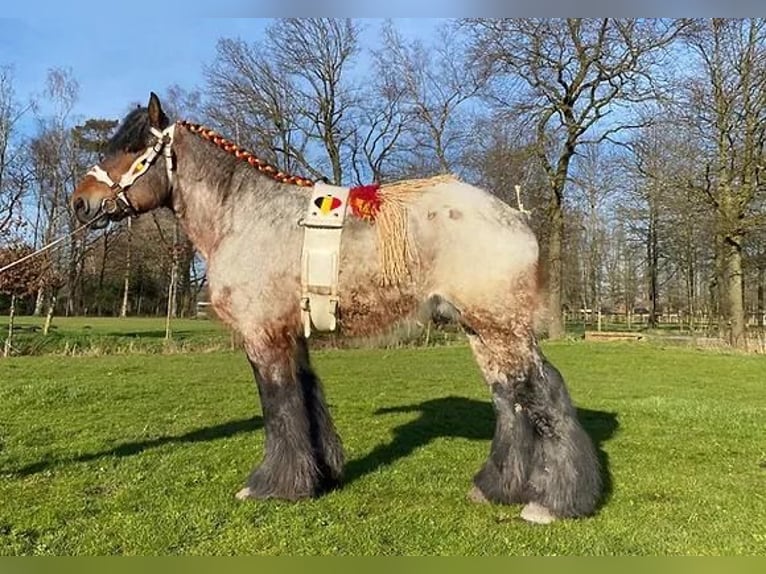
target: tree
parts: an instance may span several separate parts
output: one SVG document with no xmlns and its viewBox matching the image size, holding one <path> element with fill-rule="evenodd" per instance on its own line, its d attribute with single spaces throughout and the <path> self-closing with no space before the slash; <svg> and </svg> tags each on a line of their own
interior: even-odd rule
<svg viewBox="0 0 766 574">
<path fill-rule="evenodd" d="M 38 132 L 30 142 L 30 152 L 36 195 L 36 212 L 34 220 L 34 237 L 36 246 L 49 243 L 56 238 L 73 231 L 80 225 L 69 212 L 67 201 L 71 191 L 84 170 L 71 128 L 71 113 L 78 96 L 79 85 L 69 70 L 53 69 L 47 73 L 45 95 L 53 110 L 52 114 L 38 119 Z M 68 249 L 58 250 L 56 262 L 65 280 L 67 295 L 67 313 L 80 312 L 82 305 L 82 267 L 87 234 L 71 234 Z M 51 296 L 46 287 L 39 292 L 35 312 L 40 313 L 45 298 Z"/>
<path fill-rule="evenodd" d="M 663 295 L 668 304 L 684 312 L 689 320 L 691 329 L 694 315 L 703 310 L 705 297 L 700 295 L 708 242 L 705 234 L 711 227 L 708 211 L 700 202 L 699 197 L 689 186 L 688 182 L 696 177 L 699 171 L 694 159 L 704 156 L 704 149 L 685 123 L 681 101 L 650 110 L 657 120 L 636 132 L 629 143 L 631 153 L 627 160 L 627 176 L 633 184 L 627 193 L 621 215 L 628 225 L 628 231 L 645 250 L 645 272 L 648 291 L 650 326 L 657 326 L 659 310 Z"/>
<path fill-rule="evenodd" d="M 661 249 L 660 244 L 661 214 L 663 210 L 663 200 L 668 193 L 672 182 L 672 171 L 676 166 L 677 157 L 668 157 L 668 150 L 671 149 L 664 126 L 650 125 L 641 130 L 632 143 L 631 148 L 633 152 L 631 170 L 631 176 L 635 183 L 630 199 L 635 202 L 630 218 L 632 231 L 645 248 L 649 311 L 648 323 L 651 328 L 656 328 L 658 324 L 659 301 L 660 295 L 659 282 Z"/>
<path fill-rule="evenodd" d="M 22 155 L 23 147 L 18 140 L 18 124 L 32 108 L 32 103 L 24 106 L 19 103 L 16 97 L 13 82 L 13 72 L 11 68 L 6 66 L 0 66 L 0 240 L 7 240 L 12 228 L 16 227 L 21 221 L 22 199 L 26 191 L 28 180 L 28 173 Z"/>
<path fill-rule="evenodd" d="M 764 192 L 764 144 L 766 140 L 766 19 L 710 19 L 695 21 L 685 37 L 699 66 L 688 80 L 688 100 L 696 113 L 688 119 L 696 128 L 701 140 L 705 142 L 708 153 L 701 159 L 705 170 L 697 179 L 696 187 L 703 192 L 715 218 L 717 288 L 725 318 L 729 324 L 729 338 L 732 345 L 742 348 L 747 347 L 743 276 L 743 254 L 746 242 L 753 229 L 764 223 L 763 215 L 754 209 Z"/>
<path fill-rule="evenodd" d="M 614 207 L 612 200 L 621 190 L 618 181 L 620 175 L 619 158 L 614 151 L 605 151 L 594 144 L 585 147 L 583 153 L 578 159 L 574 176 L 572 180 L 576 206 L 581 212 L 582 241 L 580 246 L 580 253 L 570 253 L 569 260 L 582 260 L 580 278 L 582 286 L 581 293 L 583 306 L 599 313 L 605 302 L 604 297 L 605 278 L 604 274 L 606 253 L 611 213 Z M 632 310 L 632 300 L 625 311 Z M 568 245 L 575 245 L 574 241 Z"/>
<path fill-rule="evenodd" d="M 418 39 L 407 42 L 389 21 L 382 27 L 382 47 L 373 53 L 376 69 L 401 114 L 400 133 L 409 150 L 406 172 L 411 176 L 422 176 L 456 171 L 458 161 L 470 135 L 470 115 L 467 104 L 477 93 L 483 82 L 478 72 L 465 64 L 464 44 L 457 31 L 448 26 L 442 26 L 438 34 L 441 39 L 428 46 Z"/>
<path fill-rule="evenodd" d="M 117 120 L 113 120 L 101 118 L 91 118 L 86 120 L 83 124 L 77 125 L 72 129 L 73 144 L 75 149 L 82 153 L 87 154 L 87 161 L 91 160 L 94 156 L 98 157 L 102 156 L 110 139 L 119 123 Z"/>
<path fill-rule="evenodd" d="M 536 155 L 547 175 L 550 192 L 548 211 L 549 236 L 547 250 L 547 265 L 550 321 L 549 334 L 552 339 L 563 336 L 562 307 L 562 247 L 563 243 L 565 194 L 572 159 L 583 144 L 614 139 L 619 132 L 637 125 L 631 106 L 656 98 L 660 84 L 659 66 L 664 51 L 676 37 L 683 24 L 676 21 L 632 19 L 526 19 L 469 19 L 461 23 L 470 35 L 474 65 L 483 69 L 489 79 L 487 92 L 492 101 L 510 115 L 520 115 L 526 118 L 535 138 Z"/>
<path fill-rule="evenodd" d="M 358 52 L 358 25 L 349 19 L 314 18 L 304 19 L 279 19 L 267 29 L 266 40 L 249 45 L 241 40 L 219 39 L 215 62 L 204 70 L 211 102 L 206 111 L 207 115 L 240 143 L 268 154 L 265 158 L 287 173 L 301 168 L 317 179 L 324 178 L 339 185 L 344 179 L 344 166 L 340 152 L 352 136 L 354 126 L 347 118 L 354 103 L 353 92 L 348 74 Z"/>
</svg>

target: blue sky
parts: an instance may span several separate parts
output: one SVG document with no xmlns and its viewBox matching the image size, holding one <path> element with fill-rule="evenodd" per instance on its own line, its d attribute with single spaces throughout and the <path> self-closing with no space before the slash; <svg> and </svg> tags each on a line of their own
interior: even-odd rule
<svg viewBox="0 0 766 574">
<path fill-rule="evenodd" d="M 12 65 L 14 70 L 14 84 L 17 96 L 22 101 L 44 89 L 47 71 L 52 68 L 70 69 L 80 85 L 79 98 L 74 110 L 75 117 L 92 117 L 121 118 L 131 103 L 147 101 L 150 90 L 162 93 L 170 85 L 177 84 L 188 89 L 201 85 L 203 66 L 214 59 L 216 41 L 222 37 L 239 37 L 250 41 L 262 37 L 269 21 L 265 19 L 175 18 L 170 25 L 165 18 L 152 19 L 143 14 L 135 25 L 114 25 L 114 18 L 94 17 L 92 11 L 90 16 L 62 14 L 59 18 L 0 19 L 0 65 Z M 429 36 L 438 22 L 432 19 L 395 19 L 397 26 L 408 36 Z M 367 40 L 372 41 L 380 21 L 368 20 Z"/>
</svg>

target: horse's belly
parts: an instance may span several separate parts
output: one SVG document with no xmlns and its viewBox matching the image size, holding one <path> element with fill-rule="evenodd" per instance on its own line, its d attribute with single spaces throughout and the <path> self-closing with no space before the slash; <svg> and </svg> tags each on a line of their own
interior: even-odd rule
<svg viewBox="0 0 766 574">
<path fill-rule="evenodd" d="M 340 292 L 340 306 L 339 321 L 341 334 L 351 336 L 369 336 L 379 334 L 389 329 L 399 321 L 410 317 L 417 311 L 421 300 L 410 291 L 396 287 L 368 286 L 348 289 Z"/>
</svg>

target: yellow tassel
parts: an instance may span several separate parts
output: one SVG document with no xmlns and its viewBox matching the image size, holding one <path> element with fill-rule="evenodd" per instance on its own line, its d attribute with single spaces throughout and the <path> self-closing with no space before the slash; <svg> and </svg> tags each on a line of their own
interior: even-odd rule
<svg viewBox="0 0 766 574">
<path fill-rule="evenodd" d="M 382 186 L 380 190 L 381 200 L 381 208 L 375 219 L 382 285 L 398 285 L 411 279 L 414 270 L 419 264 L 418 254 L 409 231 L 407 205 L 422 191 L 437 184 L 458 180 L 452 175 L 443 175 L 430 178 L 405 180 Z"/>
</svg>

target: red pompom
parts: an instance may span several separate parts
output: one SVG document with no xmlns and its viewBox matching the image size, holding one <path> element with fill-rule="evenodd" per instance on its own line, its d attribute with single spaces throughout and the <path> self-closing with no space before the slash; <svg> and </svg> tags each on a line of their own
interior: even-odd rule
<svg viewBox="0 0 766 574">
<path fill-rule="evenodd" d="M 381 207 L 380 188 L 380 184 L 372 184 L 352 188 L 349 193 L 349 197 L 348 202 L 354 216 L 369 221 L 374 221 Z"/>
</svg>

